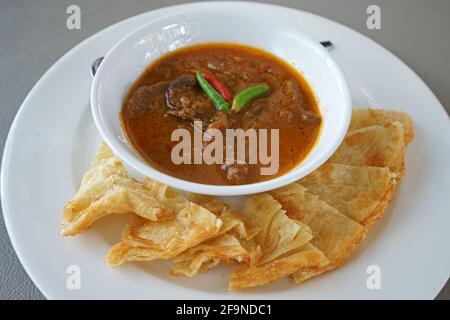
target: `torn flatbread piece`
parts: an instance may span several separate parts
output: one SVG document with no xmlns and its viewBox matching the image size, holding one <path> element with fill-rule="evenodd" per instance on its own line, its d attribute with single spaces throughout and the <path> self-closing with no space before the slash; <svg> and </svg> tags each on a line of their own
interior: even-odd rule
<svg viewBox="0 0 450 320">
<path fill-rule="evenodd" d="M 362 128 L 351 131 L 347 134 L 344 140 L 333 156 L 326 163 L 336 163 L 349 165 L 362 166 L 387 167 L 393 172 L 397 174 L 397 181 L 404 174 L 404 134 L 403 125 L 397 121 L 392 123 L 384 125 L 376 125 Z"/>
<path fill-rule="evenodd" d="M 278 201 L 275 200 L 272 196 L 267 193 L 263 193 L 248 197 L 242 218 L 252 227 L 261 229 L 254 238 L 256 242 L 261 248 L 262 256 L 258 264 L 262 264 L 271 261 L 279 256 L 301 247 L 307 243 L 312 239 L 312 233 L 310 228 L 302 222 L 292 219 L 288 217 Z"/>
<path fill-rule="evenodd" d="M 230 291 L 236 291 L 268 284 L 276 280 L 293 274 L 299 270 L 307 269 L 311 267 L 320 267 L 324 265 L 327 265 L 328 261 L 324 254 L 314 246 L 308 243 L 298 249 L 282 255 L 271 261 L 261 265 L 259 264 L 255 266 L 242 266 L 237 268 L 232 274 L 230 279 L 229 288 Z"/>
<path fill-rule="evenodd" d="M 385 125 L 397 121 L 401 122 L 404 128 L 404 140 L 406 144 L 410 143 L 414 137 L 414 132 L 412 120 L 410 116 L 404 112 L 378 109 L 363 108 L 363 109 L 358 108 L 353 110 L 352 115 L 349 131 L 375 125 Z"/>
<path fill-rule="evenodd" d="M 296 284 L 300 284 L 310 279 L 320 275 L 324 273 L 333 269 L 337 268 L 338 266 L 334 264 L 329 263 L 322 266 L 315 267 L 303 268 L 298 270 L 292 274 L 292 279 Z"/>
<path fill-rule="evenodd" d="M 120 161 L 116 158 L 106 144 L 102 143 L 92 164 L 84 176 L 76 193 L 64 209 L 61 226 L 63 236 L 72 236 L 80 233 L 89 228 L 98 220 L 109 214 L 121 214 L 134 213 L 149 220 L 155 221 L 172 217 L 173 213 L 157 201 L 146 186 L 128 177 L 124 168 Z"/>
<path fill-rule="evenodd" d="M 396 183 L 390 170 L 384 167 L 354 166 L 331 163 L 326 163 L 312 173 L 298 181 L 299 184 L 307 188 L 309 193 L 316 195 L 321 199 L 348 217 L 365 226 L 370 226 L 381 217 L 387 205 L 392 198 Z"/>
<path fill-rule="evenodd" d="M 197 194 L 188 194 L 186 198 L 182 196 L 172 188 L 151 179 L 146 178 L 142 181 L 149 189 L 154 197 L 162 204 L 166 207 L 175 212 L 182 210 L 191 203 L 194 203 L 208 210 L 218 216 L 222 222 L 222 226 L 216 236 L 223 234 L 233 229 L 235 229 L 237 233 L 242 233 L 241 236 L 246 239 L 250 239 L 257 233 L 258 229 L 247 229 L 244 224 L 238 213 L 226 204 L 220 201 L 216 197 Z"/>
<path fill-rule="evenodd" d="M 241 218 L 240 214 L 228 205 L 213 196 L 192 193 L 188 195 L 188 199 L 206 208 L 218 216 L 223 222 L 223 224 L 219 233 L 220 234 L 227 232 L 234 234 L 237 238 L 247 240 L 253 239 L 258 232 L 259 232 L 259 228 L 249 228 L 244 222 Z"/>
<path fill-rule="evenodd" d="M 243 262 L 250 265 L 252 258 L 252 252 L 244 248 L 235 236 L 225 233 L 211 240 L 209 240 L 187 250 L 174 258 L 174 265 L 171 272 L 175 275 L 195 276 L 200 272 L 206 271 L 218 265 L 221 261 L 226 262 Z"/>
<path fill-rule="evenodd" d="M 308 192 L 306 188 L 297 183 L 295 183 L 285 187 L 271 191 L 270 194 L 278 201 L 279 201 L 289 217 L 293 219 L 297 219 L 308 225 L 311 229 L 314 236 L 310 242 L 316 247 L 323 252 L 329 261 L 327 265 L 313 269 L 317 271 L 316 275 L 341 265 L 345 262 L 353 251 L 357 248 L 364 238 L 367 232 L 366 228 L 346 216 L 325 202 L 319 199 L 319 197 Z"/>
<path fill-rule="evenodd" d="M 218 265 L 221 261 L 226 262 L 242 262 L 251 265 L 257 262 L 261 255 L 261 251 L 258 245 L 252 239 L 258 231 L 258 229 L 248 229 L 238 213 L 226 204 L 220 201 L 216 197 L 197 194 L 189 194 L 188 199 L 196 203 L 209 210 L 220 218 L 223 223 L 218 233 L 214 238 L 189 249 L 174 258 L 174 265 L 171 272 L 175 275 L 195 276 L 200 272 L 208 270 Z"/>
<path fill-rule="evenodd" d="M 184 251 L 216 236 L 223 224 L 222 220 L 208 210 L 184 198 L 181 201 L 182 196 L 178 194 L 173 190 L 165 188 L 164 197 L 169 197 L 174 200 L 173 209 L 177 210 L 176 215 L 173 220 L 155 222 L 146 220 L 136 216 L 131 224 L 127 226 L 122 235 L 122 241 L 117 244 L 111 249 L 106 258 L 106 263 L 113 267 L 119 266 L 127 261 L 150 261 L 158 259 L 170 259 L 175 257 Z"/>
<path fill-rule="evenodd" d="M 232 275 L 230 281 L 229 289 L 235 291 L 267 284 L 276 280 L 282 277 L 289 276 L 301 268 L 306 268 L 325 265 L 328 261 L 321 251 L 309 243 L 312 237 L 311 230 L 308 226 L 299 221 L 289 218 L 276 200 L 272 196 L 266 193 L 250 196 L 247 200 L 244 212 L 244 220 L 252 226 L 260 229 L 260 232 L 256 234 L 254 240 L 261 248 L 262 256 L 255 265 L 242 265 L 235 270 Z"/>
</svg>

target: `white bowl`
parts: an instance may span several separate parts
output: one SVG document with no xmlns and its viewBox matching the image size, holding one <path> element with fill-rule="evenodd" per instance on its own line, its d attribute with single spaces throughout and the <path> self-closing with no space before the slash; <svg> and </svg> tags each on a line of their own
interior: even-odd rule
<svg viewBox="0 0 450 320">
<path fill-rule="evenodd" d="M 261 192 L 277 188 L 293 182 L 305 176 L 323 164 L 335 151 L 343 139 L 348 128 L 351 115 L 351 101 L 348 88 L 343 74 L 325 49 L 318 43 L 282 23 L 258 14 L 225 10 L 215 12 L 213 3 L 211 9 L 191 11 L 187 13 L 178 13 L 151 21 L 123 38 L 107 53 L 94 78 L 91 93 L 91 104 L 93 116 L 97 127 L 105 141 L 122 161 L 133 176 L 138 178 L 146 176 L 178 189 L 205 194 L 218 195 L 241 195 Z M 272 53 L 289 63 L 303 75 L 312 88 L 317 98 L 322 118 L 322 127 L 317 141 L 313 149 L 299 165 L 282 176 L 267 181 L 251 184 L 232 186 L 221 186 L 201 184 L 179 179 L 160 172 L 143 161 L 135 152 L 127 140 L 120 124 L 119 113 L 125 96 L 129 88 L 153 61 L 168 52 L 190 45 L 210 42 L 232 42 L 256 47 Z"/>
</svg>

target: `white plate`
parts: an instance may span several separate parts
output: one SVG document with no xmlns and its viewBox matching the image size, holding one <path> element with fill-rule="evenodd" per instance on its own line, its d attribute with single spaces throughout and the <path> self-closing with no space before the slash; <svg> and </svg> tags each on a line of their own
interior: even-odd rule
<svg viewBox="0 0 450 320">
<path fill-rule="evenodd" d="M 100 139 L 93 124 L 89 106 L 90 66 L 94 59 L 102 55 L 121 37 L 149 20 L 180 10 L 188 11 L 212 5 L 207 3 L 190 4 L 165 8 L 140 15 L 114 25 L 88 39 L 73 49 L 57 62 L 39 81 L 25 100 L 14 121 L 5 147 L 1 180 L 2 200 L 5 222 L 14 247 L 26 271 L 47 298 L 161 298 L 217 299 L 222 298 L 276 299 L 351 298 L 362 299 L 421 298 L 430 299 L 435 297 L 449 276 L 450 212 L 450 121 L 443 108 L 429 89 L 405 64 L 374 42 L 339 24 L 311 14 L 291 9 L 261 4 L 227 2 L 213 4 L 217 10 L 230 6 L 239 11 L 254 11 L 279 19 L 318 40 L 332 40 L 337 46 L 331 53 L 347 77 L 355 106 L 369 106 L 403 110 L 412 115 L 417 136 L 407 150 L 406 163 L 406 175 L 384 217 L 373 229 L 362 246 L 345 266 L 298 286 L 285 279 L 268 286 L 236 294 L 227 292 L 227 281 L 230 271 L 228 267 L 221 267 L 193 279 L 169 276 L 169 263 L 130 263 L 118 269 L 110 270 L 104 264 L 104 257 L 111 245 L 118 241 L 124 217 L 111 217 L 98 222 L 91 230 L 75 238 L 65 239 L 59 236 L 59 224 L 62 207 L 74 192 L 95 151 Z M 370 290 L 366 288 L 367 268 L 370 264 L 381 267 L 381 290 Z M 81 290 L 69 290 L 66 285 L 67 269 L 72 264 L 81 268 Z"/>
</svg>

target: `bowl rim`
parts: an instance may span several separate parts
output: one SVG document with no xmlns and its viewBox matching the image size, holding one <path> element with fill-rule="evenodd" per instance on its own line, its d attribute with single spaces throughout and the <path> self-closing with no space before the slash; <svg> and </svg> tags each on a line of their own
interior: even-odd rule
<svg viewBox="0 0 450 320">
<path fill-rule="evenodd" d="M 120 140 L 108 127 L 101 114 L 98 104 L 99 82 L 105 66 L 105 61 L 132 36 L 160 21 L 169 17 L 163 17 L 150 21 L 131 31 L 114 44 L 106 54 L 95 75 L 92 82 L 90 97 L 91 110 L 95 124 L 102 138 L 115 154 L 125 165 L 130 167 L 141 175 L 150 178 L 174 188 L 189 192 L 220 196 L 237 196 L 253 194 L 273 190 L 297 181 L 322 165 L 337 149 L 343 140 L 350 124 L 352 105 L 349 89 L 345 78 L 340 68 L 326 49 L 303 33 L 292 27 L 274 19 L 249 12 L 239 12 L 245 15 L 252 15 L 260 19 L 272 21 L 295 33 L 308 43 L 309 47 L 325 61 L 332 70 L 343 95 L 342 119 L 335 133 L 333 140 L 328 143 L 326 148 L 314 157 L 313 161 L 306 164 L 304 162 L 318 143 L 319 136 L 305 158 L 294 168 L 278 177 L 260 182 L 240 185 L 216 185 L 204 184 L 181 179 L 162 172 L 144 162 L 131 145 L 132 151 L 127 149 Z M 126 144 L 131 144 L 126 138 Z M 248 44 L 242 43 L 244 45 L 249 46 Z"/>
</svg>

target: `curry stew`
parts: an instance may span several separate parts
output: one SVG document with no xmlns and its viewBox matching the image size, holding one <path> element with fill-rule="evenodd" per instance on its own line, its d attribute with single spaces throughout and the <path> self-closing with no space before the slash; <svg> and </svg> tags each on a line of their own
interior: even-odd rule
<svg viewBox="0 0 450 320">
<path fill-rule="evenodd" d="M 258 49 L 234 44 L 205 44 L 179 49 L 164 56 L 152 64 L 133 85 L 126 96 L 121 113 L 122 125 L 127 137 L 137 153 L 149 164 L 156 169 L 167 174 L 184 180 L 213 185 L 231 185 L 256 183 L 282 175 L 297 166 L 311 150 L 319 134 L 321 123 L 321 118 L 316 99 L 309 85 L 297 71 L 279 58 Z M 175 164 L 171 158 L 171 151 L 179 141 L 171 141 L 172 132 L 179 128 L 186 128 L 193 136 L 196 129 L 192 123 L 197 120 L 202 122 L 202 131 L 213 128 L 223 131 L 227 129 L 279 129 L 279 171 L 273 175 L 260 175 L 261 164 L 238 163 L 230 164 Z M 212 98 L 201 84 L 200 79 L 207 80 L 221 96 L 217 97 L 227 107 L 232 98 L 249 88 L 254 88 L 253 99 L 247 101 L 235 103 L 241 109 L 235 110 L 220 109 L 220 104 Z"/>
</svg>

